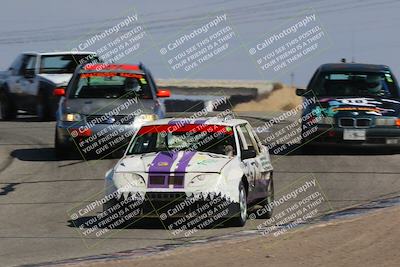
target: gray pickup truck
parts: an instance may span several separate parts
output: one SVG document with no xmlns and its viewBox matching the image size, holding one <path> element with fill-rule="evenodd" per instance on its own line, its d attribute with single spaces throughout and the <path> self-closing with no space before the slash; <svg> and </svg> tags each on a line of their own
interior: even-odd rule
<svg viewBox="0 0 400 267">
<path fill-rule="evenodd" d="M 21 112 L 38 116 L 39 120 L 43 121 L 47 120 L 54 119 L 57 106 L 60 97 L 53 94 L 54 88 L 65 88 L 73 74 L 77 65 L 90 62 L 100 62 L 95 53 L 91 52 L 55 52 L 47 53 L 27 52 L 19 55 L 13 62 L 8 70 L 0 73 L 0 119 L 5 120 L 13 119 Z"/>
</svg>

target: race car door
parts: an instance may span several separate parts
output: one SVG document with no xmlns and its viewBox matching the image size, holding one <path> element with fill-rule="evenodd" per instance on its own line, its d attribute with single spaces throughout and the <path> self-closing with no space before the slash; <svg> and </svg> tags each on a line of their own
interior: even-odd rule
<svg viewBox="0 0 400 267">
<path fill-rule="evenodd" d="M 261 178 L 261 166 L 259 156 L 260 158 L 260 151 L 258 146 L 254 138 L 247 128 L 246 124 L 243 124 L 239 126 L 238 125 L 237 130 L 239 138 L 240 148 L 240 153 L 243 165 L 245 175 L 247 179 L 249 186 L 249 193 L 248 197 L 250 200 L 257 198 L 257 193 L 256 186 Z"/>
</svg>

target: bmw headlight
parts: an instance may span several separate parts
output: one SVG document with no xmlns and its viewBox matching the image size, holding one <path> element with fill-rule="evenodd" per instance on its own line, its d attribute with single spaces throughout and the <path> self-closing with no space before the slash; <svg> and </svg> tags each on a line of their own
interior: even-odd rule
<svg viewBox="0 0 400 267">
<path fill-rule="evenodd" d="M 322 116 L 318 118 L 318 124 L 331 125 L 335 123 L 335 119 L 332 117 L 326 117 Z"/>
<path fill-rule="evenodd" d="M 400 126 L 400 119 L 399 119 L 395 117 L 380 117 L 375 119 L 375 125 L 378 126 Z"/>
<path fill-rule="evenodd" d="M 63 114 L 63 121 L 71 122 L 75 122 L 82 121 L 82 116 L 80 114 L 76 113 L 65 113 L 67 114 Z"/>
</svg>

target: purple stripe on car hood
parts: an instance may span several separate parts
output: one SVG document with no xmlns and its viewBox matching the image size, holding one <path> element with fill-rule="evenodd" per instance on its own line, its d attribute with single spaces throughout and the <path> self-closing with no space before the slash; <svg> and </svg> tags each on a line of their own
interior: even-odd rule
<svg viewBox="0 0 400 267">
<path fill-rule="evenodd" d="M 159 152 L 153 160 L 149 168 L 150 173 L 154 172 L 158 173 L 163 172 L 170 172 L 170 169 L 173 163 L 176 159 L 178 155 L 178 153 L 174 152 Z"/>
<path fill-rule="evenodd" d="M 179 161 L 176 168 L 175 168 L 174 172 L 178 172 L 183 173 L 181 172 L 186 172 L 186 169 L 190 161 L 196 153 L 197 152 L 191 151 L 185 151 L 183 155 Z"/>
<path fill-rule="evenodd" d="M 181 185 L 174 185 L 174 188 L 183 188 L 185 180 L 185 173 L 190 161 L 197 152 L 191 151 L 185 151 L 174 169 L 170 169 L 176 160 L 179 152 L 159 152 L 153 160 L 148 170 L 149 174 L 149 179 L 148 188 L 169 188 L 169 175 L 164 175 L 164 184 L 151 184 L 150 181 L 153 177 L 159 176 L 163 173 L 176 173 L 176 174 L 180 173 L 183 180 Z"/>
</svg>

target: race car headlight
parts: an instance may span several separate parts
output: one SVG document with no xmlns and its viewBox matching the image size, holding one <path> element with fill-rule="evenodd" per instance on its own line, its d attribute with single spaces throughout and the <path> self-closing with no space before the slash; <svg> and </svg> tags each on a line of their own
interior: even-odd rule
<svg viewBox="0 0 400 267">
<path fill-rule="evenodd" d="M 116 177 L 117 178 L 113 180 L 120 185 L 119 186 L 119 188 L 123 187 L 122 188 L 126 187 L 125 189 L 133 188 L 136 187 L 140 187 L 145 186 L 145 182 L 144 178 L 140 175 L 139 174 L 123 172 L 118 172 L 120 173 L 115 173 Z"/>
<path fill-rule="evenodd" d="M 207 175 L 203 174 L 199 175 L 198 175 L 193 178 L 192 179 L 189 184 L 192 185 L 198 184 L 204 181 L 205 180 Z"/>
<path fill-rule="evenodd" d="M 375 121 L 375 125 L 378 126 L 400 126 L 400 119 L 395 117 L 383 117 L 379 118 L 376 118 Z"/>
<path fill-rule="evenodd" d="M 76 113 L 67 113 L 63 115 L 63 121 L 72 122 L 77 122 L 82 120 L 82 116 L 80 114 Z"/>
<path fill-rule="evenodd" d="M 331 125 L 335 123 L 335 119 L 332 117 L 319 117 L 318 122 L 318 124 Z"/>
<path fill-rule="evenodd" d="M 142 114 L 140 115 L 135 117 L 134 122 L 133 122 L 135 126 L 139 127 L 143 125 L 144 123 L 153 121 L 158 119 L 158 116 L 154 114 Z"/>
</svg>

